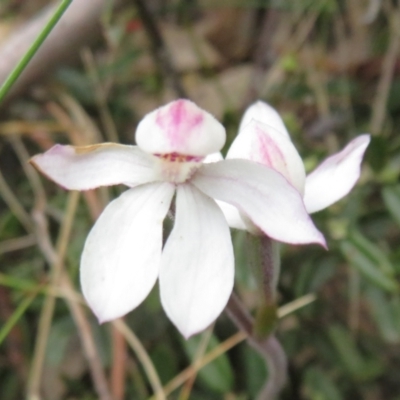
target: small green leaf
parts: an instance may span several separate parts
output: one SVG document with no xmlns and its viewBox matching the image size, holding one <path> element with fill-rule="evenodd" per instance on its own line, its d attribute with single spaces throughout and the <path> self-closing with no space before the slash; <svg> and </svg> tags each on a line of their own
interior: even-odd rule
<svg viewBox="0 0 400 400">
<path fill-rule="evenodd" d="M 368 151 L 366 156 L 369 164 L 376 172 L 380 172 L 383 169 L 387 162 L 388 154 L 388 141 L 384 138 L 380 136 L 372 136 Z"/>
<path fill-rule="evenodd" d="M 167 382 L 172 379 L 179 373 L 179 368 L 177 364 L 177 359 L 174 350 L 169 343 L 162 342 L 158 342 L 155 347 L 151 352 L 151 358 L 153 362 L 157 372 L 162 382 Z"/>
<path fill-rule="evenodd" d="M 340 391 L 332 380 L 330 376 L 322 370 L 311 367 L 306 372 L 305 380 L 306 384 L 307 398 L 313 399 L 336 400 L 342 400 L 343 398 Z"/>
<path fill-rule="evenodd" d="M 210 389 L 219 393 L 225 393 L 230 391 L 233 386 L 233 372 L 228 358 L 226 354 L 223 354 L 199 371 L 199 378 L 202 383 Z M 197 335 L 184 342 L 184 347 L 191 361 L 193 362 L 203 335 Z M 211 335 L 206 351 L 207 352 L 211 351 L 219 345 L 218 339 L 213 335 Z"/>
<path fill-rule="evenodd" d="M 249 346 L 244 346 L 241 348 L 244 365 L 243 366 L 243 374 L 245 377 L 246 390 L 249 397 L 246 398 L 255 399 L 257 395 L 266 381 L 267 377 L 267 369 L 265 361 L 260 355 L 259 353 Z"/>
<path fill-rule="evenodd" d="M 354 379 L 361 380 L 367 380 L 375 377 L 382 373 L 382 364 L 377 360 L 370 358 L 367 359 L 362 356 L 353 338 L 350 334 L 344 327 L 337 325 L 332 325 L 329 329 L 328 334 L 330 339 L 336 350 L 344 368 L 347 372 L 351 374 Z"/>
<path fill-rule="evenodd" d="M 400 226 L 400 185 L 395 185 L 397 186 L 386 187 L 382 190 L 382 194 L 384 202 L 390 213 L 399 226 Z"/>
<path fill-rule="evenodd" d="M 364 277 L 374 284 L 389 292 L 398 292 L 398 283 L 394 278 L 383 271 L 377 263 L 373 261 L 358 247 L 349 241 L 342 241 L 340 245 L 341 251 L 353 267 L 357 268 Z"/>
<path fill-rule="evenodd" d="M 76 331 L 75 325 L 71 317 L 67 316 L 53 322 L 48 340 L 46 352 L 46 360 L 50 366 L 54 367 L 59 366 L 62 362 L 64 358 L 68 343 L 73 335 Z"/>
<path fill-rule="evenodd" d="M 371 287 L 366 292 L 367 297 L 372 309 L 372 314 L 380 331 L 381 335 L 386 342 L 395 344 L 400 342 L 400 316 L 399 312 L 400 300 L 399 296 L 396 296 L 392 299 L 388 299 L 382 291 L 376 288 Z"/>
<path fill-rule="evenodd" d="M 375 262 L 378 268 L 380 268 L 386 275 L 390 276 L 395 274 L 395 269 L 391 262 L 385 253 L 375 244 L 366 238 L 357 230 L 353 229 L 350 233 L 349 238 L 350 241 L 373 262 Z"/>
</svg>

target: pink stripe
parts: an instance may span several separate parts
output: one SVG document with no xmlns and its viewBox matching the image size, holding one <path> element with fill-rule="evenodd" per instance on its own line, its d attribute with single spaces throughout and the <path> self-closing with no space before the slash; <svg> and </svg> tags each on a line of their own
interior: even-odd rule
<svg viewBox="0 0 400 400">
<path fill-rule="evenodd" d="M 277 162 L 283 162 L 286 166 L 284 155 L 273 139 L 261 129 L 257 126 L 257 144 L 258 154 L 259 160 L 253 160 L 260 162 L 265 165 L 275 169 L 278 167 Z"/>
<path fill-rule="evenodd" d="M 187 141 L 191 139 L 191 136 L 200 133 L 199 128 L 204 118 L 201 110 L 197 110 L 191 102 L 182 99 L 174 102 L 167 109 L 163 109 L 159 111 L 156 117 L 156 122 L 165 132 L 172 147 L 178 150 L 184 149 Z"/>
</svg>

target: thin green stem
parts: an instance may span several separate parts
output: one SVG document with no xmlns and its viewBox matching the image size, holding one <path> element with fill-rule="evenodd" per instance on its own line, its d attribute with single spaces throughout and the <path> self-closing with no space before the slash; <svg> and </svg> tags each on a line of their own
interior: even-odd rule
<svg viewBox="0 0 400 400">
<path fill-rule="evenodd" d="M 240 325 L 240 331 L 226 340 L 202 357 L 198 364 L 194 363 L 177 375 L 163 387 L 166 397 L 178 388 L 204 367 L 229 350 L 241 342 L 248 338 L 248 334 L 242 329 L 242 325 Z M 280 307 L 278 311 L 279 318 L 283 318 L 311 303 L 316 300 L 315 294 L 308 294 Z M 152 396 L 149 400 L 156 400 L 156 396 Z"/>
<path fill-rule="evenodd" d="M 153 363 L 146 350 L 141 342 L 134 333 L 122 319 L 118 319 L 113 321 L 113 325 L 125 338 L 128 343 L 135 352 L 145 371 L 154 392 L 156 400 L 167 400 L 166 394 L 164 393 L 162 384 Z"/>
<path fill-rule="evenodd" d="M 48 292 L 47 296 L 44 302 L 40 316 L 39 321 L 38 331 L 30 373 L 30 377 L 28 385 L 28 399 L 35 399 L 40 398 L 39 394 L 46 349 L 55 307 L 56 298 L 53 293 Z M 61 227 L 57 245 L 57 251 L 54 262 L 52 265 L 51 278 L 52 285 L 56 287 L 59 285 L 63 270 L 63 265 L 66 254 L 73 223 L 80 195 L 80 192 L 72 191 L 69 195 L 65 215 Z"/>
<path fill-rule="evenodd" d="M 27 232 L 31 233 L 34 229 L 32 221 L 29 215 L 21 203 L 18 198 L 9 185 L 2 174 L 0 169 L 0 196 L 8 206 L 11 211 L 22 225 L 23 225 Z"/>
<path fill-rule="evenodd" d="M 10 288 L 18 290 L 30 292 L 34 291 L 38 291 L 38 293 L 41 293 L 46 292 L 47 288 L 43 288 L 39 290 L 40 285 L 33 281 L 13 277 L 13 276 L 0 273 L 0 286 L 10 287 Z"/>
<path fill-rule="evenodd" d="M 35 298 L 38 292 L 32 294 L 21 301 L 21 302 L 17 308 L 5 324 L 0 330 L 0 345 L 7 336 L 18 321 L 22 316 L 33 301 Z"/>
<path fill-rule="evenodd" d="M 194 367 L 200 364 L 209 344 L 210 340 L 212 336 L 214 326 L 213 325 L 207 329 L 203 334 L 199 344 L 196 351 L 192 364 Z M 193 386 L 195 382 L 196 376 L 194 372 L 190 379 L 188 379 L 185 385 L 182 389 L 179 395 L 178 400 L 189 400 Z"/>
<path fill-rule="evenodd" d="M 0 89 L 0 102 L 2 101 L 18 78 L 36 53 L 55 26 L 69 6 L 73 0 L 62 0 L 61 3 L 57 9 L 36 39 L 28 50 L 10 74 L 2 85 Z"/>
</svg>

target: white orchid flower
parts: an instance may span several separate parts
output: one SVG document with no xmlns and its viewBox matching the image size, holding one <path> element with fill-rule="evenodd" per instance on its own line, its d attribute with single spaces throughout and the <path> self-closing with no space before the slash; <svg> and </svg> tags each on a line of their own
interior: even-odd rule
<svg viewBox="0 0 400 400">
<path fill-rule="evenodd" d="M 352 140 L 343 150 L 327 158 L 312 172 L 306 177 L 304 165 L 300 156 L 291 141 L 290 136 L 281 118 L 275 109 L 266 103 L 258 101 L 247 109 L 242 119 L 238 133 L 227 154 L 227 159 L 247 159 L 269 167 L 281 173 L 302 195 L 306 210 L 310 214 L 321 210 L 331 205 L 349 193 L 359 178 L 362 158 L 370 141 L 370 135 L 366 134 L 361 135 Z M 231 227 L 248 230 L 256 235 L 260 230 L 255 228 L 253 222 L 235 208 L 228 204 L 218 202 L 222 209 Z"/>
<path fill-rule="evenodd" d="M 300 194 L 280 172 L 248 160 L 225 160 L 208 163 L 203 162 L 206 156 L 219 151 L 225 142 L 225 129 L 215 118 L 188 100 L 177 100 L 146 115 L 137 127 L 136 136 L 137 147 L 108 143 L 83 147 L 57 145 L 45 153 L 32 158 L 32 163 L 48 177 L 66 189 L 75 190 L 87 190 L 102 186 L 124 184 L 130 188 L 108 205 L 95 224 L 86 241 L 81 260 L 80 276 L 83 295 L 101 323 L 121 317 L 139 305 L 151 291 L 158 277 L 162 304 L 167 315 L 185 337 L 189 337 L 210 325 L 224 309 L 232 290 L 234 281 L 234 256 L 228 224 L 214 199 L 219 199 L 234 206 L 267 235 L 279 241 L 297 244 L 317 243 L 325 246 L 324 237 L 314 226 L 305 208 Z M 163 222 L 176 193 L 176 208 L 174 226 L 163 248 Z"/>
</svg>

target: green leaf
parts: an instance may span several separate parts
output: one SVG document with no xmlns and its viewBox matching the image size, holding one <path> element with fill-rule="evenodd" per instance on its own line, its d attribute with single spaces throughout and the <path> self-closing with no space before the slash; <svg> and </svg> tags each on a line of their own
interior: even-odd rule
<svg viewBox="0 0 400 400">
<path fill-rule="evenodd" d="M 176 355 L 174 350 L 169 343 L 161 342 L 159 341 L 151 352 L 151 358 L 153 362 L 157 372 L 162 382 L 167 382 L 174 378 L 179 372 Z"/>
<path fill-rule="evenodd" d="M 353 267 L 360 271 L 361 274 L 372 283 L 381 288 L 389 292 L 398 292 L 398 282 L 391 276 L 384 272 L 376 261 L 370 259 L 368 255 L 360 248 L 348 240 L 340 242 L 340 248 L 343 254 Z"/>
<path fill-rule="evenodd" d="M 394 267 L 384 251 L 383 251 L 375 244 L 366 238 L 357 230 L 353 229 L 350 233 L 349 238 L 350 241 L 373 262 L 386 274 L 390 276 L 395 274 L 395 267 Z"/>
<path fill-rule="evenodd" d="M 66 316 L 53 322 L 48 340 L 46 351 L 46 359 L 49 364 L 54 367 L 59 366 L 62 362 L 64 358 L 68 343 L 73 335 L 77 331 L 74 323 L 70 316 Z"/>
<path fill-rule="evenodd" d="M 372 314 L 383 338 L 387 343 L 395 344 L 400 342 L 400 315 L 399 311 L 400 305 L 400 297 L 396 295 L 393 299 L 389 300 L 381 290 L 371 287 L 365 292 L 372 309 Z"/>
<path fill-rule="evenodd" d="M 14 373 L 8 373 L 4 375 L 1 376 L 1 384 L 2 400 L 14 400 L 17 398 L 19 398 L 18 395 L 22 397 L 21 390 L 21 383 L 19 378 L 18 380 L 18 375 Z"/>
<path fill-rule="evenodd" d="M 387 163 L 388 155 L 388 141 L 384 138 L 380 136 L 372 136 L 370 146 L 369 144 L 369 149 L 366 156 L 368 162 L 371 167 L 377 172 L 381 171 Z"/>
<path fill-rule="evenodd" d="M 395 185 L 397 186 L 385 187 L 382 191 L 382 196 L 386 206 L 388 209 L 390 213 L 399 226 L 400 226 L 400 185 Z"/>
<path fill-rule="evenodd" d="M 307 398 L 313 399 L 336 400 L 342 400 L 343 398 L 339 390 L 328 374 L 321 370 L 312 367 L 307 370 L 305 378 L 307 395 Z"/>
<path fill-rule="evenodd" d="M 295 281 L 295 297 L 299 297 L 307 293 L 316 292 L 332 278 L 337 271 L 339 260 L 332 252 L 330 255 L 322 255 L 324 256 L 315 258 L 310 256 L 302 260 L 298 270 L 298 274 Z M 314 267 L 318 264 L 318 268 Z"/>
<path fill-rule="evenodd" d="M 248 394 L 250 399 L 255 399 L 257 395 L 266 381 L 267 377 L 267 370 L 265 360 L 254 349 L 249 346 L 243 346 L 241 349 L 243 352 L 244 363 L 243 368 L 243 375 L 245 376 L 246 390 Z"/>
<path fill-rule="evenodd" d="M 225 393 L 230 391 L 233 386 L 233 372 L 228 358 L 226 354 L 223 354 L 199 371 L 199 378 L 202 383 L 210 389 L 219 393 Z M 183 342 L 187 354 L 192 362 L 193 362 L 197 352 L 198 347 L 202 339 L 202 335 L 197 335 Z M 216 348 L 219 344 L 218 339 L 213 335 L 211 335 L 206 351 L 206 353 Z"/>
<path fill-rule="evenodd" d="M 378 360 L 370 359 L 365 359 L 361 354 L 353 338 L 345 328 L 338 325 L 334 325 L 329 328 L 328 334 L 330 339 L 336 350 L 344 368 L 347 372 L 351 374 L 354 379 L 361 380 L 367 380 L 375 377 L 382 373 L 382 366 Z"/>
</svg>

